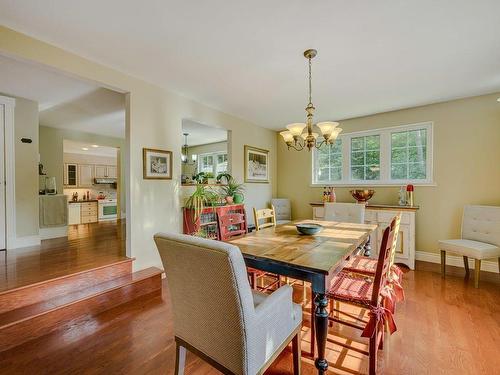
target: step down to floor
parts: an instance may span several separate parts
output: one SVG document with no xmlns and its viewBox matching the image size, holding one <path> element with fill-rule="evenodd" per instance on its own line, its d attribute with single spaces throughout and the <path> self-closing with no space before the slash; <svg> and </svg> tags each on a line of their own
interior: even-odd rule
<svg viewBox="0 0 500 375">
<path fill-rule="evenodd" d="M 140 271 L 119 276 L 107 281 L 92 285 L 28 305 L 23 306 L 4 312 L 0 314 L 0 351 L 6 350 L 65 326 L 86 317 L 94 315 L 132 300 L 140 296 L 161 290 L 161 270 L 155 267 L 151 267 Z"/>
</svg>

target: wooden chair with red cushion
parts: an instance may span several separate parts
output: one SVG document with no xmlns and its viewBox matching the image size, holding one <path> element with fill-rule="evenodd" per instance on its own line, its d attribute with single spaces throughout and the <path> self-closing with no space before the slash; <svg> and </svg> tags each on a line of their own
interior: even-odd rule
<svg viewBox="0 0 500 375">
<path fill-rule="evenodd" d="M 362 275 L 342 271 L 335 277 L 327 294 L 330 299 L 358 306 L 369 310 L 369 319 L 367 320 L 339 310 L 330 311 L 328 320 L 362 330 L 361 337 L 369 337 L 369 351 L 360 351 L 369 357 L 369 375 L 376 374 L 377 362 L 377 351 L 383 347 L 385 324 L 391 333 L 395 332 L 396 328 L 392 312 L 383 306 L 384 290 L 389 272 L 391 249 L 393 245 L 398 217 L 396 217 L 384 231 L 376 270 L 373 281 Z M 347 348 L 352 348 L 359 352 L 360 350 L 342 342 L 330 339 L 329 341 Z M 351 320 L 342 319 L 339 315 L 348 316 Z M 338 317 L 333 313 L 338 312 Z"/>
</svg>

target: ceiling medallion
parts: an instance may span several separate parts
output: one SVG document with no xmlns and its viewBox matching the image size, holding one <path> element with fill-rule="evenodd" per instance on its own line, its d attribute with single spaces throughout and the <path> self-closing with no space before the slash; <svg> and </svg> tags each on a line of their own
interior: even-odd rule
<svg viewBox="0 0 500 375">
<path fill-rule="evenodd" d="M 339 123 L 330 121 L 313 124 L 313 117 L 315 108 L 312 102 L 312 85 L 311 60 L 317 55 L 317 51 L 314 49 L 309 49 L 304 52 L 304 57 L 308 59 L 309 73 L 309 102 L 305 109 L 307 113 L 307 118 L 306 123 L 293 123 L 286 126 L 288 130 L 280 132 L 289 150 L 291 148 L 299 151 L 307 148 L 309 152 L 313 147 L 320 148 L 324 145 L 329 145 L 334 143 L 342 129 L 338 127 Z M 314 125 L 318 128 L 323 138 L 321 142 L 317 142 L 318 133 L 313 131 Z M 307 127 L 306 132 L 303 133 L 303 129 Z"/>
</svg>

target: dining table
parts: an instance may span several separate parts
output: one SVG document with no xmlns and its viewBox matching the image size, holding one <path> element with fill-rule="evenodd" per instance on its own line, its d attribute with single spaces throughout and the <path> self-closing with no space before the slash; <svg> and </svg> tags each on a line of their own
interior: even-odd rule
<svg viewBox="0 0 500 375">
<path fill-rule="evenodd" d="M 299 220 L 246 234 L 227 241 L 239 247 L 248 267 L 309 282 L 311 286 L 314 305 L 314 312 L 311 318 L 311 343 L 316 339 L 317 355 L 314 362 L 319 375 L 327 372 L 328 362 L 325 357 L 325 352 L 328 330 L 328 302 L 327 293 L 334 278 L 342 269 L 349 257 L 358 252 L 370 247 L 370 234 L 377 229 L 377 225 L 329 221 Z M 321 225 L 322 229 L 319 233 L 312 235 L 305 235 L 298 232 L 296 225 L 302 223 L 312 223 Z"/>
</svg>

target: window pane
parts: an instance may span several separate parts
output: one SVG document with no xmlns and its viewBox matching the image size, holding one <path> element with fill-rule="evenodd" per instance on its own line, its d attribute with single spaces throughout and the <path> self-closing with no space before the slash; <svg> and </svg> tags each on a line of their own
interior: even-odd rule
<svg viewBox="0 0 500 375">
<path fill-rule="evenodd" d="M 363 150 L 364 148 L 364 137 L 357 137 L 351 139 L 351 150 Z"/>
<path fill-rule="evenodd" d="M 369 136 L 365 137 L 365 142 L 367 151 L 368 150 L 379 150 L 380 146 L 380 137 L 379 135 L 375 135 L 373 136 Z"/>
<path fill-rule="evenodd" d="M 380 162 L 380 155 L 379 151 L 367 151 L 366 154 L 366 164 L 369 165 L 378 165 Z"/>
<path fill-rule="evenodd" d="M 427 130 L 425 129 L 422 129 L 418 130 L 408 131 L 408 145 L 411 146 L 419 146 L 426 145 L 427 134 Z"/>
<path fill-rule="evenodd" d="M 365 179 L 368 180 L 378 180 L 380 177 L 380 168 L 377 166 L 369 166 L 365 167 Z"/>
<path fill-rule="evenodd" d="M 364 159 L 364 152 L 362 151 L 360 152 L 352 152 L 351 157 L 351 165 L 363 165 L 365 164 Z"/>
<path fill-rule="evenodd" d="M 395 133 L 392 133 L 391 137 L 391 141 L 392 147 L 406 147 L 407 145 L 407 132 L 399 132 Z"/>
<path fill-rule="evenodd" d="M 406 148 L 398 148 L 396 149 L 392 149 L 391 154 L 391 159 L 392 163 L 406 163 L 407 161 L 407 152 Z"/>
<path fill-rule="evenodd" d="M 320 148 L 322 149 L 315 149 L 313 154 L 315 169 L 314 182 L 323 182 L 338 181 L 342 180 L 342 139 L 338 138 L 333 145 L 327 145 Z"/>
<path fill-rule="evenodd" d="M 393 164 L 391 167 L 391 178 L 394 179 L 407 179 L 407 164 Z"/>
<path fill-rule="evenodd" d="M 423 147 L 409 147 L 408 151 L 409 153 L 409 162 L 425 162 L 426 160 L 426 148 L 425 146 Z"/>
<path fill-rule="evenodd" d="M 351 169 L 351 178 L 354 180 L 364 180 L 364 168 L 362 165 L 361 167 L 353 166 Z"/>
<path fill-rule="evenodd" d="M 338 181 L 342 179 L 342 169 L 341 167 L 337 167 L 335 168 L 331 168 L 331 180 Z"/>
<path fill-rule="evenodd" d="M 322 168 L 318 170 L 317 181 L 328 181 L 329 179 L 329 168 Z"/>
<path fill-rule="evenodd" d="M 425 163 L 410 163 L 409 166 L 409 178 L 412 179 L 425 179 L 426 177 L 426 167 Z"/>
</svg>

